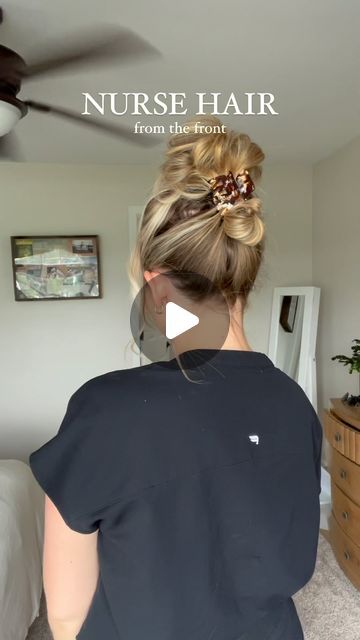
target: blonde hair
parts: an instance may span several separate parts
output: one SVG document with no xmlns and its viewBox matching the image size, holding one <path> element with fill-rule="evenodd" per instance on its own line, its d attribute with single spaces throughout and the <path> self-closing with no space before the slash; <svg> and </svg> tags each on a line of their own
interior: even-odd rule
<svg viewBox="0 0 360 640">
<path fill-rule="evenodd" d="M 249 293 L 253 287 L 262 259 L 264 247 L 264 223 L 262 219 L 261 201 L 255 194 L 248 200 L 241 199 L 222 217 L 214 204 L 208 179 L 231 171 L 234 176 L 247 169 L 255 185 L 262 174 L 261 163 L 265 157 L 260 147 L 252 141 L 248 135 L 230 130 L 225 132 L 204 134 L 195 132 L 201 128 L 196 123 L 212 127 L 212 131 L 221 131 L 222 124 L 216 117 L 206 116 L 187 122 L 187 133 L 175 134 L 169 138 L 166 157 L 154 186 L 153 193 L 144 210 L 136 243 L 130 262 L 130 277 L 140 287 L 144 282 L 143 271 L 165 268 L 174 275 L 178 274 L 178 284 L 189 296 L 198 300 L 206 296 L 206 292 L 200 293 L 198 283 L 190 278 L 181 278 L 183 272 L 203 275 L 219 290 L 232 307 L 240 296 L 245 308 Z"/>
</svg>

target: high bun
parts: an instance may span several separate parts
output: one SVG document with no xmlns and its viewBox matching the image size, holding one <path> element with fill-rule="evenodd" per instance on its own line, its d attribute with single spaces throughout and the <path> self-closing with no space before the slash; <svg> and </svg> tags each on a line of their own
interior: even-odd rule
<svg viewBox="0 0 360 640">
<path fill-rule="evenodd" d="M 165 159 L 153 189 L 153 194 L 144 211 L 136 246 L 131 261 L 131 275 L 142 285 L 144 271 L 161 268 L 176 272 L 191 272 L 205 276 L 218 287 L 231 305 L 240 297 L 245 308 L 248 295 L 253 287 L 262 259 L 264 247 L 264 223 L 262 218 L 261 201 L 254 192 L 248 198 L 241 195 L 244 177 L 255 189 L 262 172 L 261 164 L 265 157 L 259 146 L 250 140 L 249 135 L 228 131 L 223 132 L 223 125 L 215 116 L 205 116 L 194 119 L 187 123 L 186 133 L 175 134 L 169 138 Z M 217 204 L 221 198 L 214 198 L 213 179 L 217 177 L 225 177 L 229 175 L 237 177 L 236 192 L 231 193 L 228 206 Z M 193 290 L 188 279 L 185 287 L 190 296 L 199 297 L 195 286 Z M 212 133 L 197 133 L 210 129 Z"/>
</svg>

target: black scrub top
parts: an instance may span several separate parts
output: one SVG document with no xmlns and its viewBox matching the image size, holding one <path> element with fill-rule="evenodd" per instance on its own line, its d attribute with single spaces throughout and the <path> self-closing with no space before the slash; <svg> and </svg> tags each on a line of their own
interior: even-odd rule
<svg viewBox="0 0 360 640">
<path fill-rule="evenodd" d="M 308 582 L 314 571 L 318 542 L 322 430 L 317 414 L 302 388 L 260 351 L 197 351 L 185 353 L 185 376 L 176 360 L 102 374 L 86 382 L 72 396 L 57 434 L 29 457 L 31 468 L 40 485 L 54 503 L 70 528 L 85 534 L 98 530 L 99 580 L 88 613 L 76 640 L 274 640 L 301 640 L 304 636 L 291 596 Z M 209 355 L 214 357 L 206 363 L 199 365 Z"/>
</svg>

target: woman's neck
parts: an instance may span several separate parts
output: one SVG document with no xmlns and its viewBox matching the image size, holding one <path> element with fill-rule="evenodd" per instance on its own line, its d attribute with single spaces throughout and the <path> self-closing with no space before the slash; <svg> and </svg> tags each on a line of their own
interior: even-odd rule
<svg viewBox="0 0 360 640">
<path fill-rule="evenodd" d="M 223 316 L 217 316 L 213 314 L 206 315 L 204 320 L 196 327 L 189 332 L 184 332 L 172 341 L 173 351 L 178 354 L 195 349 L 204 349 L 253 351 L 245 335 L 243 327 L 243 313 L 240 303 L 231 309 L 227 322 L 224 320 Z"/>
</svg>

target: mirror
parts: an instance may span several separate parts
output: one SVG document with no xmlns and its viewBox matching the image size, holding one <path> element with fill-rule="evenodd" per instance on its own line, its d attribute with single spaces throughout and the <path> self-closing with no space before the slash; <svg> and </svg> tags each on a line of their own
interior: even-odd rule
<svg viewBox="0 0 360 640">
<path fill-rule="evenodd" d="M 274 364 L 297 382 L 303 389 L 316 410 L 317 409 L 316 359 L 315 354 L 318 322 L 320 294 L 320 288 L 307 286 L 301 287 L 275 287 L 273 295 L 268 356 Z"/>
</svg>

